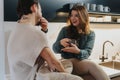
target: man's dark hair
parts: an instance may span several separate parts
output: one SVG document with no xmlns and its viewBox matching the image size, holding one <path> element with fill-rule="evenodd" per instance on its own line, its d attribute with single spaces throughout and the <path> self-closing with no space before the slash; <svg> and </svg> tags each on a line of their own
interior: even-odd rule
<svg viewBox="0 0 120 80">
<path fill-rule="evenodd" d="M 26 15 L 33 12 L 31 10 L 30 8 L 33 4 L 37 4 L 38 6 L 39 0 L 18 0 L 17 11 L 18 16 L 20 19 L 22 15 Z"/>
</svg>

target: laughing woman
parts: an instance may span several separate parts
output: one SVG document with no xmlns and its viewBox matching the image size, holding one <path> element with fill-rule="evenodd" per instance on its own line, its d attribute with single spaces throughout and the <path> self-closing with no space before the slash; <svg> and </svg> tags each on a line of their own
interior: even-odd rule
<svg viewBox="0 0 120 80">
<path fill-rule="evenodd" d="M 94 31 L 90 30 L 89 21 L 89 16 L 87 11 L 84 6 L 76 5 L 75 4 L 71 10 L 70 9 L 68 20 L 68 25 L 67 27 L 63 27 L 59 34 L 57 39 L 55 43 L 53 44 L 53 48 L 54 52 L 59 53 L 61 54 L 62 58 L 70 60 L 73 64 L 73 70 L 72 74 L 74 74 L 83 77 L 84 80 L 109 80 L 109 78 L 101 68 L 97 65 L 89 60 L 88 59 L 88 58 L 91 54 L 94 44 L 95 39 L 95 35 Z"/>
</svg>

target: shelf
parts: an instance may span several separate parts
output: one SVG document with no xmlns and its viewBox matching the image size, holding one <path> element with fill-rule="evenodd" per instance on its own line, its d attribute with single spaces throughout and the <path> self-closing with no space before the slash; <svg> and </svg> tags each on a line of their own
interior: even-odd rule
<svg viewBox="0 0 120 80">
<path fill-rule="evenodd" d="M 100 12 L 90 12 L 89 10 L 89 18 L 91 23 L 95 23 L 106 24 L 120 24 L 120 14 L 118 13 L 112 13 L 108 12 L 110 13 Z"/>
<path fill-rule="evenodd" d="M 120 13 L 112 13 L 108 12 L 110 13 L 100 12 L 88 12 L 89 14 L 100 15 L 107 15 L 116 16 L 120 16 Z"/>
<path fill-rule="evenodd" d="M 89 23 L 101 24 L 120 24 L 120 23 L 116 22 L 91 22 Z"/>
</svg>

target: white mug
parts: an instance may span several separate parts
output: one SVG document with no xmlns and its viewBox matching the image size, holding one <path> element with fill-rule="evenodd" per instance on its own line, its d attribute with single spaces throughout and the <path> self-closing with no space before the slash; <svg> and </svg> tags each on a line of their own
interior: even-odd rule
<svg viewBox="0 0 120 80">
<path fill-rule="evenodd" d="M 104 7 L 104 12 L 110 12 L 110 8 L 107 6 Z"/>
<path fill-rule="evenodd" d="M 90 3 L 86 3 L 84 4 L 87 10 L 89 11 L 90 9 Z"/>
<path fill-rule="evenodd" d="M 96 11 L 96 4 L 91 4 L 90 8 L 91 10 L 92 11 Z"/>
<path fill-rule="evenodd" d="M 97 11 L 99 12 L 103 12 L 104 8 L 103 5 L 97 5 Z"/>
<path fill-rule="evenodd" d="M 75 4 L 74 3 L 70 3 L 69 5 L 69 9 L 71 9 Z"/>
<path fill-rule="evenodd" d="M 120 18 L 119 19 L 118 17 L 117 22 L 120 23 Z"/>
<path fill-rule="evenodd" d="M 82 6 L 85 4 L 81 2 L 79 3 L 76 4 Z"/>
</svg>

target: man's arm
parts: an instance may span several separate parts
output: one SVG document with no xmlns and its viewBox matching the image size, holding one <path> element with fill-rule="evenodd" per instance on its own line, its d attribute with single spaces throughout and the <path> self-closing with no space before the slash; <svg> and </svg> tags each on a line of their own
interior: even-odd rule
<svg viewBox="0 0 120 80">
<path fill-rule="evenodd" d="M 40 54 L 41 57 L 46 60 L 46 61 L 50 67 L 51 68 L 54 70 L 56 69 L 56 70 L 61 72 L 65 72 L 63 65 L 60 63 L 61 62 L 57 60 L 56 57 L 55 57 L 50 49 L 50 48 L 47 47 L 43 49 Z"/>
</svg>

